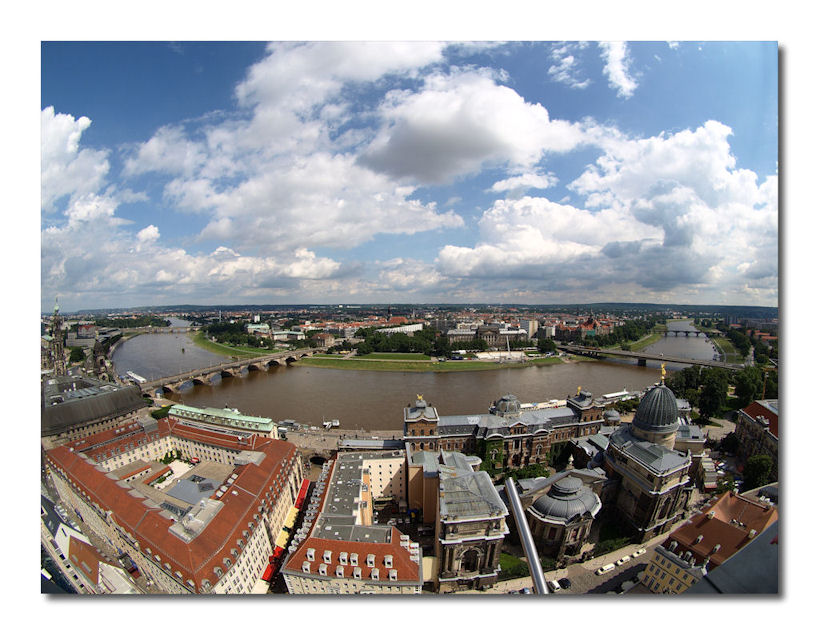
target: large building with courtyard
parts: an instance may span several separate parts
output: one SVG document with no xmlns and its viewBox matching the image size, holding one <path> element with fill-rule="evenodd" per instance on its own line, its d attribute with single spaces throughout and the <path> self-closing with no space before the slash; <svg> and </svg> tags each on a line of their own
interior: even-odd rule
<svg viewBox="0 0 819 634">
<path fill-rule="evenodd" d="M 293 444 L 252 433 L 192 420 L 129 420 L 116 427 L 45 450 L 46 469 L 65 508 L 77 516 L 86 534 L 93 533 L 115 551 L 129 555 L 154 590 L 164 593 L 240 594 L 255 591 L 273 553 L 275 541 L 292 510 L 303 480 L 302 462 Z"/>
</svg>

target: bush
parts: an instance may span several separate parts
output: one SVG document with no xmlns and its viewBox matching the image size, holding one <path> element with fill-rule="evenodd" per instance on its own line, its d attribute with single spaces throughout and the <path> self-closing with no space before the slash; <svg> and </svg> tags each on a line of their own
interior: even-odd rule
<svg viewBox="0 0 819 634">
<path fill-rule="evenodd" d="M 151 416 L 157 420 L 159 420 L 166 417 L 172 405 L 169 405 L 156 410 L 151 412 Z"/>
<path fill-rule="evenodd" d="M 501 569 L 498 575 L 498 579 L 503 580 L 524 577 L 530 575 L 528 564 L 515 556 L 501 552 L 499 562 Z"/>
</svg>

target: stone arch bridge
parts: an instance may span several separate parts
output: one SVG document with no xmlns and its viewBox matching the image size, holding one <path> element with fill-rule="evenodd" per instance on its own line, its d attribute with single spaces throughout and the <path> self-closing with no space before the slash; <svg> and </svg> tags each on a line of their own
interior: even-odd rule
<svg viewBox="0 0 819 634">
<path fill-rule="evenodd" d="M 218 376 L 223 378 L 241 376 L 244 372 L 263 371 L 274 365 L 288 365 L 302 358 L 311 356 L 316 353 L 325 351 L 327 347 L 318 347 L 276 352 L 268 355 L 222 363 L 204 368 L 191 370 L 175 375 L 139 383 L 140 388 L 145 396 L 152 397 L 155 391 L 159 389 L 171 393 L 178 392 L 182 385 L 188 382 L 195 384 L 207 385 Z"/>
</svg>

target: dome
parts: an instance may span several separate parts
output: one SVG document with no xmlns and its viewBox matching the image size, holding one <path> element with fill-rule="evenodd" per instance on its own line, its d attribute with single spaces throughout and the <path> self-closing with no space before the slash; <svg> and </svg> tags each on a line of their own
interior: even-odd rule
<svg viewBox="0 0 819 634">
<path fill-rule="evenodd" d="M 605 422 L 615 422 L 619 424 L 621 417 L 619 411 L 612 409 L 604 411 L 603 415 Z"/>
<path fill-rule="evenodd" d="M 658 433 L 674 432 L 678 426 L 678 419 L 679 415 L 676 398 L 671 390 L 663 384 L 654 387 L 644 396 L 639 405 L 633 420 L 633 426 L 644 431 Z"/>
<path fill-rule="evenodd" d="M 515 395 L 508 394 L 495 401 L 493 405 L 493 413 L 501 416 L 510 415 L 517 415 L 520 411 L 520 401 Z"/>
<path fill-rule="evenodd" d="M 552 484 L 548 493 L 537 499 L 530 508 L 542 517 L 554 518 L 568 521 L 577 516 L 588 512 L 593 516 L 600 510 L 601 502 L 597 495 L 584 485 L 578 477 L 568 476 Z"/>
</svg>

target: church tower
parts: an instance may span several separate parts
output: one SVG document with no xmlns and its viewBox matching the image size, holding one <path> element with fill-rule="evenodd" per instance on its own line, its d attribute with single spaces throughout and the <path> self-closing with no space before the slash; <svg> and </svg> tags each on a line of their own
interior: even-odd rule
<svg viewBox="0 0 819 634">
<path fill-rule="evenodd" d="M 52 331 L 51 354 L 54 371 L 56 376 L 65 376 L 67 373 L 63 342 L 62 319 L 59 313 L 59 307 L 55 298 L 55 305 L 52 320 Z"/>
</svg>

